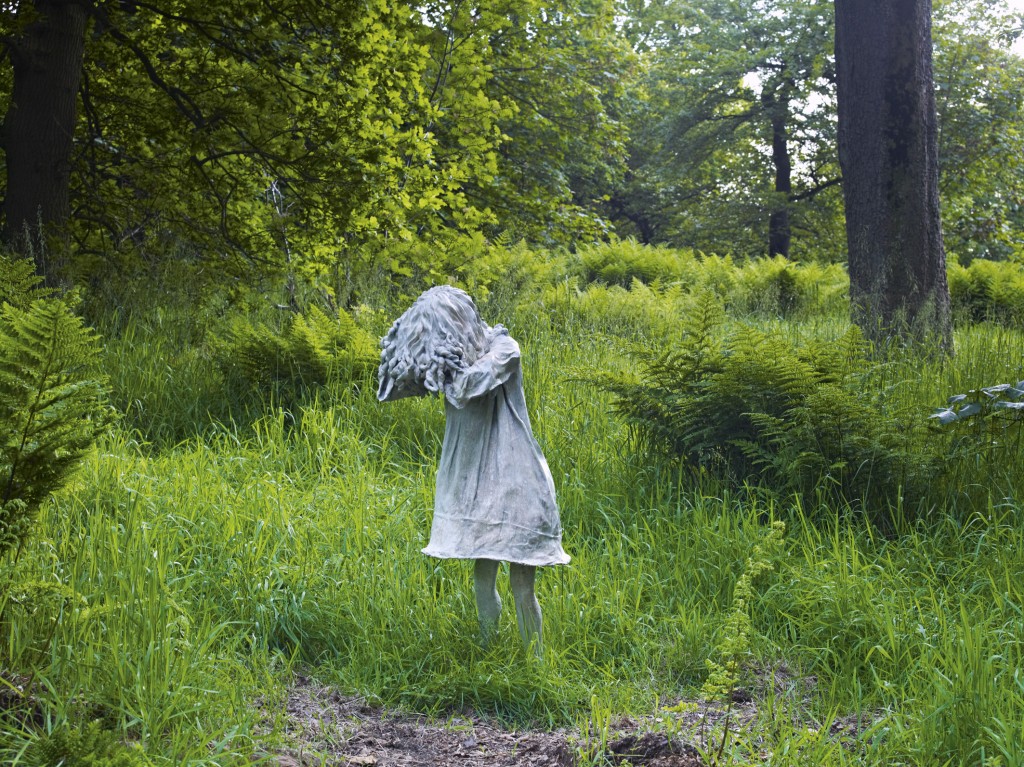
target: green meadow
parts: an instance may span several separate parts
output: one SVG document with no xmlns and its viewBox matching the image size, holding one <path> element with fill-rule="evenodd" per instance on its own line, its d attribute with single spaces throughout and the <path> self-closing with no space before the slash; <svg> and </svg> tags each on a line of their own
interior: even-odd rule
<svg viewBox="0 0 1024 767">
<path fill-rule="evenodd" d="M 829 492 L 829 478 L 849 468 L 828 465 L 811 489 L 779 485 L 780 468 L 745 470 L 672 452 L 603 380 L 644 381 L 646 354 L 686 347 L 701 296 L 713 295 L 721 308 L 720 338 L 755 328 L 783 346 L 835 345 L 850 331 L 843 268 L 773 261 L 744 263 L 624 243 L 565 257 L 505 247 L 450 277 L 476 296 L 485 320 L 504 323 L 521 345 L 530 418 L 556 482 L 569 566 L 543 570 L 537 583 L 546 626 L 544 656 L 535 661 L 519 641 L 505 578 L 498 578 L 506 608 L 497 638 L 486 650 L 479 645 L 469 563 L 424 557 L 445 416 L 440 399 L 377 403 L 373 363 L 353 351 L 316 383 L 283 370 L 261 379 L 251 346 L 241 361 L 239 321 L 285 331 L 285 312 L 208 293 L 193 297 L 169 279 L 155 280 L 144 295 L 110 294 L 85 306 L 103 341 L 102 368 L 118 418 L 65 488 L 45 504 L 26 547 L 5 560 L 0 591 L 0 761 L 11 764 L 240 764 L 294 744 L 281 705 L 296 673 L 381 707 L 444 719 L 469 710 L 512 727 L 594 732 L 624 714 L 685 740 L 691 735 L 671 714 L 710 696 L 725 708 L 739 689 L 758 702 L 758 717 L 731 732 L 726 747 L 704 754 L 708 764 L 1024 765 L 1024 457 L 1019 420 L 980 419 L 948 432 L 927 419 L 952 395 L 1024 379 L 1021 294 L 990 292 L 963 267 L 953 284 L 957 310 L 956 355 L 951 360 L 917 347 L 869 354 L 847 391 L 862 397 L 865 424 L 913 436 L 900 460 L 929 465 L 926 485 L 894 484 L 865 498 Z M 363 338 L 377 339 L 422 288 L 411 277 L 404 287 L 357 286 L 349 315 Z M 577 753 L 579 764 L 605 764 L 600 742 Z M 790 433 L 787 451 L 814 452 Z M 708 412 L 744 407 L 704 399 Z M 784 523 L 782 542 L 771 545 L 773 522 Z M 725 673 L 725 689 L 708 683 L 715 668 Z M 833 725 L 854 723 L 842 739 Z"/>
</svg>

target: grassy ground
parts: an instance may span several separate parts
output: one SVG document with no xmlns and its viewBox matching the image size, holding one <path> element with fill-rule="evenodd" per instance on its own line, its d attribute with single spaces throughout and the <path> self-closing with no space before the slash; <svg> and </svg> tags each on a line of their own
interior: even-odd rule
<svg viewBox="0 0 1024 767">
<path fill-rule="evenodd" d="M 443 716 L 468 707 L 522 727 L 585 726 L 618 714 L 651 715 L 699 694 L 711 661 L 719 661 L 736 582 L 773 519 L 786 523 L 785 544 L 756 582 L 748 609 L 754 631 L 741 649 L 741 686 L 768 701 L 763 718 L 721 758 L 753 763 L 775 753 L 774 763 L 943 764 L 1024 765 L 1024 510 L 1015 491 L 990 497 L 969 513 L 950 504 L 884 537 L 852 513 L 814 507 L 759 489 L 731 488 L 685 468 L 633 454 L 628 431 L 610 415 L 610 399 L 579 379 L 580 371 L 624 364 L 628 342 L 662 343 L 671 330 L 633 312 L 608 325 L 581 311 L 531 307 L 501 317 L 522 344 L 530 416 L 556 481 L 570 566 L 545 570 L 538 581 L 547 641 L 542 661 L 526 654 L 508 612 L 492 647 L 478 647 L 468 563 L 423 557 L 444 420 L 438 399 L 378 405 L 368 380 L 321 390 L 301 404 L 223 402 L 202 352 L 186 343 L 185 319 L 131 318 L 108 345 L 115 390 L 130 418 L 101 444 L 72 487 L 44 509 L 37 535 L 9 573 L 0 649 L 8 682 L 29 692 L 2 720 L 3 760 L 42 764 L 40 744 L 95 720 L 157 764 L 242 763 L 281 739 L 280 704 L 294 669 L 380 704 Z M 925 416 L 952 393 L 1021 376 L 1021 333 L 981 324 L 959 331 L 956 362 L 919 361 L 890 373 Z M 837 335 L 844 323 L 828 318 L 773 322 L 779 333 Z M 836 717 L 863 719 L 859 740 L 841 747 L 827 732 Z M 779 691 L 771 682 L 779 667 L 802 684 Z M 174 442 L 189 422 L 204 425 L 200 437 Z"/>
</svg>

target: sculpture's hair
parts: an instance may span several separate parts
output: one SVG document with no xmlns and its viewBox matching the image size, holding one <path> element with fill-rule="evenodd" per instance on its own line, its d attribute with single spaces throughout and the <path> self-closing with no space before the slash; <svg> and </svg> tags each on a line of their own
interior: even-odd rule
<svg viewBox="0 0 1024 767">
<path fill-rule="evenodd" d="M 494 331 L 505 332 L 499 325 L 493 329 L 482 320 L 471 297 L 463 291 L 449 286 L 438 286 L 425 291 L 404 314 L 397 319 L 381 342 L 381 361 L 378 373 L 379 386 L 378 395 L 381 400 L 443 392 L 446 385 L 451 383 L 453 373 L 472 365 L 487 349 Z"/>
</svg>

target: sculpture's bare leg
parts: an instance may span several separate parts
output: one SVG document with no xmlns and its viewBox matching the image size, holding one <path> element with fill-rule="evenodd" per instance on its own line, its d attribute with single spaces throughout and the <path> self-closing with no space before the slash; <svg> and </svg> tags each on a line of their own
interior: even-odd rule
<svg viewBox="0 0 1024 767">
<path fill-rule="evenodd" d="M 502 604 L 496 588 L 496 582 L 499 565 L 498 561 L 483 559 L 476 559 L 474 570 L 474 588 L 477 605 L 482 642 L 486 646 L 496 631 Z"/>
<path fill-rule="evenodd" d="M 528 647 L 532 644 L 534 651 L 539 657 L 542 653 L 542 618 L 541 609 L 535 595 L 535 583 L 536 567 L 520 564 L 510 563 L 510 582 L 515 604 L 518 627 L 524 642 Z"/>
</svg>

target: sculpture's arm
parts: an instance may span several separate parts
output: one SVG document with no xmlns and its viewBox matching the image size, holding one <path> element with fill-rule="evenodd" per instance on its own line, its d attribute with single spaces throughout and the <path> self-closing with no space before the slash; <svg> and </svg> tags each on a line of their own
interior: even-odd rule
<svg viewBox="0 0 1024 767">
<path fill-rule="evenodd" d="M 497 335 L 493 339 L 487 352 L 471 366 L 456 373 L 451 383 L 444 387 L 445 399 L 455 407 L 461 409 L 470 400 L 492 391 L 506 382 L 518 368 L 520 363 L 520 351 L 517 342 L 507 335 Z"/>
<path fill-rule="evenodd" d="M 405 383 L 397 384 L 394 378 L 386 375 L 382 377 L 379 377 L 378 400 L 382 402 L 389 401 L 395 401 L 404 398 L 414 396 L 423 396 L 430 393 L 421 387 Z"/>
</svg>

